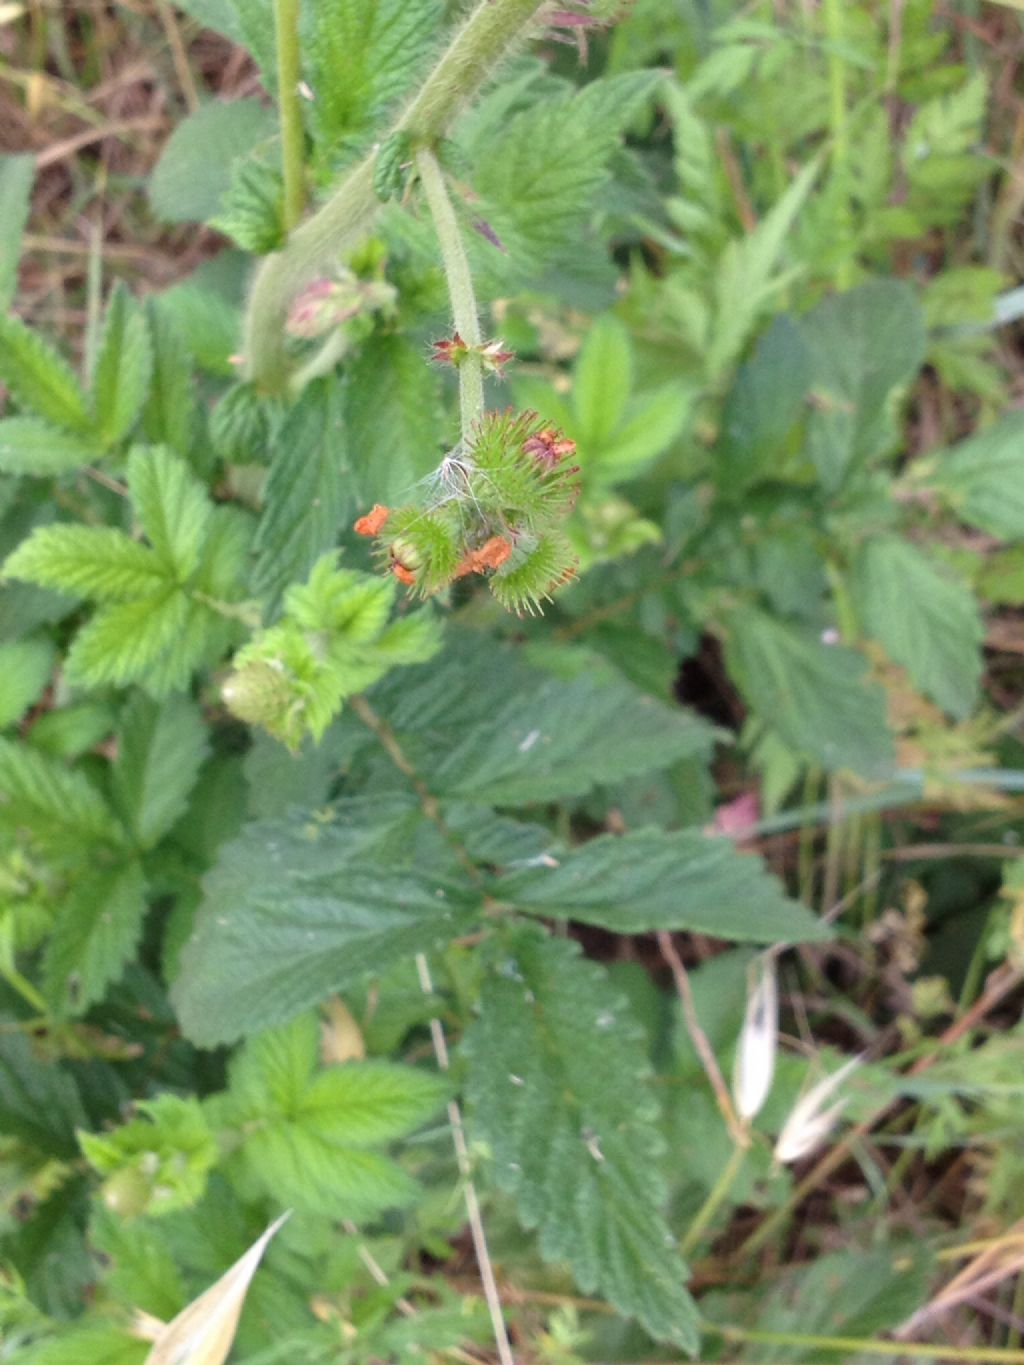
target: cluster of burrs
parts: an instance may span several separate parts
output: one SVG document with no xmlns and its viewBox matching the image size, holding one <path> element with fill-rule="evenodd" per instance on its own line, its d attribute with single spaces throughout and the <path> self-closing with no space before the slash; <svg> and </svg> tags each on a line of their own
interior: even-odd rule
<svg viewBox="0 0 1024 1365">
<path fill-rule="evenodd" d="M 576 558 L 564 527 L 577 497 L 579 465 L 572 463 L 576 444 L 546 423 L 536 412 L 486 412 L 466 440 L 447 455 L 428 483 L 424 499 L 392 510 L 379 504 L 355 523 L 356 533 L 375 538 L 378 556 L 390 573 L 420 596 L 432 595 L 471 573 L 486 576 L 491 592 L 504 607 L 519 614 L 536 611 L 542 601 L 576 574 Z"/>
</svg>

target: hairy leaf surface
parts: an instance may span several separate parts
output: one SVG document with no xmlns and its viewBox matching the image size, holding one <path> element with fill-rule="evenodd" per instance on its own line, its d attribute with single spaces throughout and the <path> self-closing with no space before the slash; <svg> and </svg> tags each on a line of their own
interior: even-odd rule
<svg viewBox="0 0 1024 1365">
<path fill-rule="evenodd" d="M 74 885 L 62 904 L 44 958 L 44 988 L 48 998 L 60 1014 L 78 1015 L 103 996 L 109 984 L 117 978 L 135 951 L 146 911 L 145 882 L 140 866 L 136 862 L 91 872 Z"/>
<path fill-rule="evenodd" d="M 812 758 L 828 769 L 848 768 L 872 776 L 886 771 L 892 760 L 892 741 L 887 725 L 882 690 L 867 680 L 865 657 L 841 645 L 825 645 L 797 627 L 750 607 L 731 613 L 725 654 L 732 674 L 755 713 L 773 727 L 793 750 Z"/>
<path fill-rule="evenodd" d="M 416 852 L 411 835 L 420 821 L 414 807 L 405 799 L 343 803 L 317 817 L 299 813 L 250 825 L 225 850 L 204 884 L 204 897 L 194 932 L 184 950 L 173 996 L 184 1029 L 195 1042 L 207 1046 L 253 1032 L 290 1017 L 336 991 L 465 931 L 475 920 L 479 896 L 463 884 L 435 849 L 426 866 L 440 865 L 440 875 L 431 873 L 418 856 L 415 867 L 403 866 Z"/>
<path fill-rule="evenodd" d="M 603 1293 L 619 1311 L 637 1318 L 651 1335 L 693 1351 L 697 1340 L 697 1314 L 685 1287 L 686 1269 L 661 1211 L 667 1194 L 657 1165 L 663 1147 L 642 1032 L 598 965 L 581 959 L 577 944 L 524 928 L 514 933 L 484 982 L 479 1016 L 466 1035 L 472 1128 L 490 1148 L 492 1179 L 514 1197 L 522 1224 L 538 1231 L 540 1252 L 546 1261 L 568 1261 L 582 1293 Z"/>
<path fill-rule="evenodd" d="M 543 865 L 505 875 L 493 887 L 493 895 L 529 912 L 594 924 L 619 933 L 634 934 L 660 929 L 687 930 L 726 939 L 764 943 L 828 938 L 828 932 L 808 910 L 785 895 L 779 882 L 767 873 L 758 857 L 737 851 L 728 839 L 686 830 L 669 833 L 647 828 L 620 836 L 602 836 L 557 856 L 557 866 Z"/>
<path fill-rule="evenodd" d="M 865 541 L 853 577 L 855 600 L 867 632 L 879 641 L 893 660 L 906 667 L 915 686 L 926 693 L 955 718 L 963 719 L 971 713 L 977 701 L 982 668 L 981 645 L 985 633 L 972 592 L 960 581 L 943 571 L 924 553 L 910 542 L 890 536 Z"/>
</svg>

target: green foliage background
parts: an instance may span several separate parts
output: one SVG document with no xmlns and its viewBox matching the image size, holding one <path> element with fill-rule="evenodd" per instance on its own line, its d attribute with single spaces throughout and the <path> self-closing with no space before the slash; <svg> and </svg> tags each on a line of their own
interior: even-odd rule
<svg viewBox="0 0 1024 1365">
<path fill-rule="evenodd" d="M 793 1182 L 769 1152 L 812 1067 L 788 1054 L 726 1190 L 730 1140 L 665 981 L 605 945 L 668 932 L 719 945 L 691 975 L 697 1015 L 723 1064 L 736 1047 L 753 947 L 800 945 L 806 972 L 879 918 L 869 892 L 802 864 L 783 882 L 758 855 L 713 832 L 718 780 L 756 782 L 759 806 L 747 836 L 800 827 L 813 845 L 816 798 L 863 818 L 847 864 L 884 838 L 878 814 L 930 797 L 951 813 L 1022 787 L 1019 746 L 982 669 L 987 618 L 1024 604 L 1024 437 L 996 347 L 997 323 L 1016 315 L 1005 240 L 985 256 L 969 227 L 1003 191 L 993 144 L 990 74 L 930 0 L 882 4 L 580 6 L 517 43 L 437 144 L 486 324 L 517 356 L 485 389 L 488 408 L 530 410 L 577 445 L 580 495 L 563 529 L 579 570 L 538 616 L 515 617 L 470 576 L 414 604 L 350 527 L 372 505 L 440 506 L 439 465 L 460 441 L 455 376 L 429 363 L 429 342 L 451 332 L 448 290 L 407 131 L 395 122 L 452 39 L 460 17 L 438 0 L 335 0 L 302 6 L 304 190 L 313 209 L 366 157 L 375 181 L 367 233 L 312 272 L 349 300 L 313 340 L 291 328 L 280 376 L 236 373 L 250 257 L 288 251 L 271 0 L 190 0 L 178 8 L 250 52 L 268 97 L 204 102 L 174 128 L 146 189 L 156 220 L 215 225 L 227 243 L 194 277 L 145 300 L 112 283 L 80 356 L 11 312 L 0 320 L 0 726 L 0 1359 L 45 1365 L 144 1361 L 132 1312 L 172 1319 L 286 1207 L 295 1210 L 253 1285 L 232 1360 L 484 1359 L 492 1338 L 480 1294 L 425 1267 L 453 1262 L 465 1219 L 447 1104 L 458 1099 L 495 1257 L 508 1284 L 553 1295 L 557 1306 L 515 1315 L 521 1359 L 560 1363 L 722 1349 L 722 1324 L 783 1341 L 730 1346 L 743 1359 L 831 1360 L 812 1336 L 864 1337 L 899 1326 L 928 1296 L 941 1229 L 920 1248 L 887 1224 L 884 1173 L 867 1213 L 842 1215 L 849 1246 L 761 1285 L 742 1268 L 697 1302 L 688 1290 L 687 1229 L 741 1206 L 786 1219 Z M 1005 1114 L 1020 1038 L 1015 1030 L 974 1053 L 975 1086 L 948 1060 L 916 1091 L 898 1056 L 863 1066 L 849 1103 L 858 1118 L 910 1095 L 918 1146 L 990 1145 L 1020 1124 Z M 28 157 L 0 158 L 0 292 L 10 301 L 33 176 Z M 968 983 L 1015 943 L 1013 875 L 999 903 L 999 857 L 970 943 Z M 1019 1157 L 1001 1156 L 980 1204 L 1000 1221 L 1019 1218 Z M 711 651 L 728 714 L 701 714 L 679 665 Z M 943 393 L 941 432 L 921 443 L 922 374 Z"/>
</svg>

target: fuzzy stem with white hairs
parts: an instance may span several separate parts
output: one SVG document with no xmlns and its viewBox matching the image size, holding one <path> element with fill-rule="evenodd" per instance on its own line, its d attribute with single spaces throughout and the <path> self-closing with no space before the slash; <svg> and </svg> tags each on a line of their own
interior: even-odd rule
<svg viewBox="0 0 1024 1365">
<path fill-rule="evenodd" d="M 283 249 L 268 256 L 256 272 L 245 317 L 243 344 L 247 375 L 265 393 L 279 393 L 287 387 L 288 373 L 284 326 L 290 301 L 320 271 L 356 246 L 369 230 L 382 203 L 373 186 L 379 143 L 344 179 L 328 200 L 292 233 Z M 492 74 L 496 68 L 527 36 L 551 0 L 479 0 L 391 131 L 408 135 L 412 148 L 431 147 L 447 132 L 456 116 Z"/>
</svg>

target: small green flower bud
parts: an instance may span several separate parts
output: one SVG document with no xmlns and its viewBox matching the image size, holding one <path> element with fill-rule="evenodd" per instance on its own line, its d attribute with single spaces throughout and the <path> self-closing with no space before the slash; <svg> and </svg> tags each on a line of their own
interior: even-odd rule
<svg viewBox="0 0 1024 1365">
<path fill-rule="evenodd" d="M 113 1213 L 122 1218 L 131 1218 L 142 1214 L 148 1206 L 152 1192 L 151 1182 L 137 1166 L 130 1166 L 117 1171 L 104 1182 L 100 1192 L 104 1205 Z"/>
<path fill-rule="evenodd" d="M 292 700 L 288 683 L 283 667 L 274 660 L 253 659 L 230 675 L 221 688 L 223 700 L 233 715 L 249 724 L 269 726 L 285 714 Z"/>
</svg>

